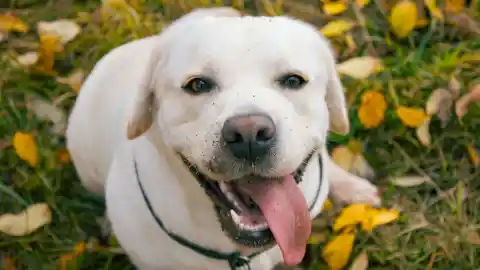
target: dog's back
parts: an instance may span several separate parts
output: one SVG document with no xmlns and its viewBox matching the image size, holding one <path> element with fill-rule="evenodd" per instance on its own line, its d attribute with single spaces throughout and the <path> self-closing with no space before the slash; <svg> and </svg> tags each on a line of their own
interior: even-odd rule
<svg viewBox="0 0 480 270">
<path fill-rule="evenodd" d="M 68 149 L 79 176 L 84 185 L 92 192 L 103 193 L 104 185 L 115 149 L 127 139 L 126 128 L 126 119 L 141 83 L 144 75 L 147 71 L 151 53 L 158 35 L 125 44 L 111 51 L 99 61 L 85 82 L 70 115 L 68 127 L 66 133 Z"/>
</svg>

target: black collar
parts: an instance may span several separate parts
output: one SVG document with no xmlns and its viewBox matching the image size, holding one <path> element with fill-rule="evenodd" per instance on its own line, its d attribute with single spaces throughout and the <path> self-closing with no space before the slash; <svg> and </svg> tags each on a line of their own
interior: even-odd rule
<svg viewBox="0 0 480 270">
<path fill-rule="evenodd" d="M 261 253 L 260 251 L 247 256 L 243 256 L 237 251 L 229 253 L 225 253 L 210 249 L 196 244 L 168 230 L 165 225 L 155 212 L 142 184 L 140 180 L 136 159 L 133 158 L 135 173 L 137 181 L 139 185 L 142 196 L 150 213 L 160 228 L 172 239 L 181 245 L 190 249 L 201 255 L 214 259 L 227 261 L 231 270 L 235 270 L 245 266 L 250 270 L 250 262 L 252 258 Z M 321 154 L 319 154 L 320 182 L 318 185 L 314 199 L 308 210 L 311 211 L 317 202 L 323 181 L 323 167 Z"/>
</svg>

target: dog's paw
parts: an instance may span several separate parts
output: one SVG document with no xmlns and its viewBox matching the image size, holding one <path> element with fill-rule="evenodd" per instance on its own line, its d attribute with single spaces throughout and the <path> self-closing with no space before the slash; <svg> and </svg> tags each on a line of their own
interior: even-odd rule
<svg viewBox="0 0 480 270">
<path fill-rule="evenodd" d="M 347 180 L 332 186 L 331 192 L 333 199 L 337 202 L 349 204 L 356 203 L 364 203 L 369 204 L 374 206 L 378 206 L 381 204 L 381 200 L 379 192 L 377 187 L 368 181 L 364 179 L 357 177 L 353 177 Z"/>
</svg>

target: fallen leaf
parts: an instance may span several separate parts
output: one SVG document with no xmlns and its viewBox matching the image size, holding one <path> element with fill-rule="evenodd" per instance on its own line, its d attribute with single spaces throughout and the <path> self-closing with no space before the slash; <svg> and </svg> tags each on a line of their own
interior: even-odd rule
<svg viewBox="0 0 480 270">
<path fill-rule="evenodd" d="M 340 2 L 334 2 L 324 3 L 323 8 L 324 13 L 328 15 L 337 15 L 343 13 L 347 8 L 347 3 L 342 1 L 338 1 Z"/>
<path fill-rule="evenodd" d="M 56 150 L 57 159 L 58 163 L 63 164 L 69 163 L 70 161 L 70 156 L 68 150 L 64 148 L 63 148 Z"/>
<path fill-rule="evenodd" d="M 368 267 L 368 256 L 366 252 L 364 251 L 358 255 L 354 260 L 351 265 L 350 270 L 366 270 Z"/>
<path fill-rule="evenodd" d="M 457 13 L 461 11 L 465 6 L 465 0 L 445 0 L 445 7 L 446 11 L 454 13 Z"/>
<path fill-rule="evenodd" d="M 358 117 L 360 121 L 365 128 L 375 128 L 379 126 L 383 122 L 387 106 L 385 99 L 383 94 L 377 91 L 368 91 L 362 94 L 361 103 L 358 110 Z"/>
<path fill-rule="evenodd" d="M 437 6 L 436 0 L 424 0 L 425 4 L 426 4 L 429 11 L 432 16 L 433 17 L 441 20 L 443 19 L 443 15 L 442 12 Z"/>
<path fill-rule="evenodd" d="M 40 98 L 34 96 L 30 96 L 28 100 L 29 107 L 32 111 L 39 119 L 44 120 L 50 121 L 54 124 L 51 130 L 54 134 L 62 135 L 66 127 L 67 121 L 67 117 L 65 112 L 50 102 Z"/>
<path fill-rule="evenodd" d="M 75 93 L 79 92 L 83 82 L 85 78 L 85 72 L 81 69 L 75 69 L 69 76 L 65 77 L 58 77 L 57 80 L 58 83 L 66 84 L 70 86 Z"/>
<path fill-rule="evenodd" d="M 326 241 L 328 238 L 328 233 L 319 233 L 315 232 L 311 234 L 308 240 L 308 244 L 317 245 L 321 243 Z"/>
<path fill-rule="evenodd" d="M 467 150 L 469 154 L 470 158 L 472 162 L 475 167 L 478 167 L 480 163 L 479 152 L 472 144 L 468 144 L 467 146 Z"/>
<path fill-rule="evenodd" d="M 48 21 L 41 21 L 37 23 L 37 31 L 40 36 L 55 36 L 57 40 L 60 44 L 64 45 L 74 39 L 81 31 L 80 26 L 75 22 L 70 20 L 64 19 L 59 19 L 59 20 L 47 22 Z"/>
<path fill-rule="evenodd" d="M 467 239 L 467 242 L 477 246 L 480 246 L 480 236 L 478 232 L 474 230 L 470 230 L 467 234 L 466 241 Z"/>
<path fill-rule="evenodd" d="M 16 153 L 21 159 L 26 161 L 30 166 L 35 167 L 38 163 L 39 159 L 38 156 L 37 147 L 33 135 L 26 133 L 20 132 L 16 132 L 13 137 L 12 143 Z"/>
<path fill-rule="evenodd" d="M 411 187 L 418 186 L 431 181 L 431 179 L 427 176 L 401 176 L 403 177 L 399 177 L 391 178 L 390 181 L 393 185 L 401 187 Z"/>
<path fill-rule="evenodd" d="M 355 0 L 355 4 L 356 4 L 358 8 L 362 8 L 370 3 L 370 0 Z"/>
<path fill-rule="evenodd" d="M 337 236 L 329 242 L 326 245 L 323 250 L 323 257 L 325 261 L 329 266 L 331 270 L 339 270 L 343 268 L 348 262 L 351 254 L 355 238 L 354 232 L 346 232 L 348 233 L 343 233 Z"/>
<path fill-rule="evenodd" d="M 392 9 L 390 16 L 389 21 L 392 27 L 394 34 L 398 36 L 399 38 L 403 38 L 407 36 L 415 27 L 417 20 L 417 9 L 416 4 L 412 2 L 407 0 L 402 0 L 396 4 Z"/>
<path fill-rule="evenodd" d="M 461 88 L 461 84 L 456 77 L 452 77 L 449 81 L 448 85 L 448 89 L 452 95 L 454 99 L 458 98 L 460 94 Z"/>
<path fill-rule="evenodd" d="M 16 214 L 8 213 L 4 214 L 0 216 L 0 231 L 6 234 L 13 236 L 23 236 L 28 235 L 51 222 L 52 216 L 51 211 L 46 203 L 38 203 L 29 206 L 23 211 Z"/>
<path fill-rule="evenodd" d="M 330 22 L 322 28 L 321 27 L 320 31 L 324 36 L 329 37 L 339 36 L 343 34 L 351 29 L 355 26 L 355 23 L 350 21 L 344 20 L 336 20 Z"/>
<path fill-rule="evenodd" d="M 340 167 L 346 171 L 350 171 L 353 165 L 353 163 L 355 159 L 355 154 L 352 152 L 350 150 L 347 146 L 337 146 L 332 150 L 331 157 L 334 162 Z"/>
<path fill-rule="evenodd" d="M 367 232 L 371 232 L 376 227 L 390 223 L 394 221 L 398 218 L 400 214 L 398 210 L 394 209 L 378 209 L 370 207 L 368 207 L 366 213 L 366 218 L 363 219 L 361 223 L 362 230 L 363 230 Z"/>
<path fill-rule="evenodd" d="M 405 126 L 410 127 L 416 128 L 420 126 L 424 121 L 426 119 L 426 115 L 424 111 L 420 108 L 416 108 L 401 106 L 396 109 L 396 111 L 397 115 Z"/>
<path fill-rule="evenodd" d="M 471 53 L 467 53 L 463 55 L 462 56 L 460 60 L 465 63 L 479 64 L 480 62 L 480 53 L 478 52 L 475 52 Z"/>
<path fill-rule="evenodd" d="M 469 13 L 465 12 L 461 12 L 463 13 L 454 14 L 447 17 L 447 23 L 454 25 L 456 29 L 457 30 L 461 33 L 470 35 L 472 34 L 476 36 L 480 36 L 480 25 L 478 20 L 472 17 Z"/>
<path fill-rule="evenodd" d="M 430 117 L 426 117 L 426 118 L 420 126 L 416 128 L 416 135 L 419 140 L 422 144 L 423 145 L 429 147 L 431 146 L 431 136 L 429 131 L 431 118 Z"/>
<path fill-rule="evenodd" d="M 11 14 L 7 14 L 3 13 L 5 14 L 0 14 L 0 31 L 5 33 L 11 31 L 26 33 L 29 29 L 28 25 L 25 23 L 20 19 Z"/>
<path fill-rule="evenodd" d="M 480 84 L 477 84 L 470 88 L 468 93 L 464 95 L 457 100 L 455 105 L 455 109 L 457 117 L 461 120 L 466 113 L 468 112 L 468 108 L 471 102 L 479 102 L 480 100 Z"/>
<path fill-rule="evenodd" d="M 366 204 L 352 204 L 342 209 L 342 210 L 340 214 L 335 221 L 333 226 L 333 230 L 336 232 L 348 226 L 349 226 L 361 223 L 366 217 L 367 210 L 371 207 Z"/>
<path fill-rule="evenodd" d="M 426 111 L 427 115 L 431 116 L 436 115 L 442 122 L 444 127 L 448 121 L 450 117 L 450 111 L 454 100 L 454 96 L 453 96 L 451 91 L 446 89 L 440 88 L 433 91 L 426 103 Z"/>
<path fill-rule="evenodd" d="M 328 199 L 326 200 L 325 201 L 322 207 L 322 211 L 325 211 L 330 210 L 333 206 L 332 202 L 330 202 L 332 201 Z"/>
<path fill-rule="evenodd" d="M 373 169 L 367 161 L 362 154 L 357 154 L 353 162 L 350 172 L 360 177 L 368 179 L 373 179 L 375 175 L 375 173 Z"/>
<path fill-rule="evenodd" d="M 369 56 L 358 57 L 349 59 L 344 62 L 337 64 L 336 68 L 338 72 L 342 74 L 347 75 L 356 79 L 365 79 L 374 74 L 380 71 L 384 68 L 381 60 L 377 58 Z"/>
<path fill-rule="evenodd" d="M 1 266 L 3 270 L 15 270 L 17 269 L 15 261 L 15 259 L 8 256 L 2 256 L 0 260 L 1 264 L 0 265 Z"/>
<path fill-rule="evenodd" d="M 17 58 L 16 59 L 19 64 L 23 66 L 28 67 L 35 65 L 38 61 L 39 57 L 39 53 L 37 52 L 28 52 L 17 56 Z"/>
<path fill-rule="evenodd" d="M 40 35 L 40 54 L 39 59 L 37 63 L 37 70 L 45 73 L 50 75 L 54 75 L 57 73 L 53 70 L 55 58 L 55 53 L 57 49 L 57 37 L 52 35 Z"/>
</svg>

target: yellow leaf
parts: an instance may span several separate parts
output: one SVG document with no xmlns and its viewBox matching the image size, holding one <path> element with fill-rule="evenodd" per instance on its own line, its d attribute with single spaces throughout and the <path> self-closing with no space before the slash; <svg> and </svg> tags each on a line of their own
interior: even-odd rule
<svg viewBox="0 0 480 270">
<path fill-rule="evenodd" d="M 325 201 L 322 207 L 322 211 L 325 211 L 331 209 L 333 207 L 332 202 L 329 199 L 325 200 Z"/>
<path fill-rule="evenodd" d="M 362 221 L 361 226 L 362 224 L 362 229 L 367 232 L 370 232 L 375 228 L 382 225 L 390 223 L 399 218 L 399 211 L 395 209 L 384 209 L 368 208 L 365 214 L 366 218 Z"/>
<path fill-rule="evenodd" d="M 418 19 L 415 26 L 417 28 L 421 28 L 427 25 L 430 22 L 426 19 Z"/>
<path fill-rule="evenodd" d="M 45 225 L 51 222 L 52 215 L 51 211 L 46 203 L 39 203 L 31 205 L 25 210 L 16 214 L 7 213 L 0 216 L 0 231 L 6 234 L 13 236 L 24 236 L 30 234 Z"/>
<path fill-rule="evenodd" d="M 340 167 L 347 171 L 348 171 L 352 168 L 355 157 L 355 154 L 351 152 L 349 148 L 345 146 L 338 146 L 333 149 L 331 155 L 332 160 Z"/>
<path fill-rule="evenodd" d="M 387 106 L 384 96 L 380 92 L 374 91 L 366 91 L 362 96 L 362 100 L 360 106 L 358 110 L 358 118 L 365 128 L 375 128 L 379 126 L 383 122 L 385 113 Z"/>
<path fill-rule="evenodd" d="M 323 257 L 324 259 L 332 270 L 340 270 L 348 263 L 352 250 L 354 244 L 355 236 L 354 232 L 350 232 L 346 233 L 343 233 L 337 236 L 328 243 L 323 250 Z"/>
<path fill-rule="evenodd" d="M 441 10 L 437 7 L 436 0 L 424 0 L 424 1 L 428 8 L 432 16 L 433 17 L 441 20 L 443 19 L 443 15 Z"/>
<path fill-rule="evenodd" d="M 477 167 L 480 163 L 479 152 L 473 145 L 469 144 L 467 146 L 467 150 L 469 154 L 471 160 L 475 167 Z"/>
<path fill-rule="evenodd" d="M 13 145 L 16 152 L 19 157 L 27 162 L 30 166 L 35 167 L 39 162 L 37 148 L 33 135 L 26 133 L 20 132 L 16 132 L 13 137 Z"/>
<path fill-rule="evenodd" d="M 332 3 L 325 3 L 323 6 L 324 13 L 328 15 L 336 15 L 340 14 L 346 10 L 347 8 L 347 3 L 343 2 L 334 2 Z"/>
<path fill-rule="evenodd" d="M 362 8 L 366 5 L 368 5 L 370 2 L 370 0 L 355 0 L 355 5 L 356 3 L 357 7 Z"/>
<path fill-rule="evenodd" d="M 342 229 L 347 226 L 354 225 L 360 223 L 366 218 L 368 218 L 366 215 L 367 211 L 371 207 L 366 204 L 352 204 L 343 209 L 340 214 L 335 221 L 333 228 L 334 231 L 336 232 Z"/>
<path fill-rule="evenodd" d="M 357 256 L 352 263 L 350 270 L 366 270 L 368 267 L 368 256 L 366 252 L 364 251 Z"/>
<path fill-rule="evenodd" d="M 29 29 L 28 25 L 18 18 L 10 14 L 0 14 L 0 32 L 7 32 L 12 31 L 26 33 Z"/>
<path fill-rule="evenodd" d="M 343 20 L 336 20 L 330 22 L 321 29 L 320 30 L 321 33 L 327 37 L 330 37 L 339 36 L 351 29 L 352 29 L 355 24 L 354 22 Z"/>
<path fill-rule="evenodd" d="M 57 49 L 57 37 L 53 35 L 40 35 L 40 55 L 38 63 L 37 61 L 38 70 L 47 74 L 53 75 L 57 73 L 53 70 L 55 58 L 55 53 Z"/>
<path fill-rule="evenodd" d="M 446 11 L 454 13 L 457 13 L 461 11 L 465 6 L 465 0 L 446 0 L 445 3 L 445 7 Z"/>
<path fill-rule="evenodd" d="M 58 20 L 49 22 L 41 21 L 37 23 L 37 31 L 40 36 L 44 36 L 48 35 L 55 36 L 58 42 L 63 45 L 74 39 L 80 32 L 81 30 L 80 26 L 75 22 L 70 20 L 64 19 L 60 19 Z"/>
<path fill-rule="evenodd" d="M 414 108 L 410 107 L 401 106 L 396 109 L 396 111 L 397 115 L 405 126 L 410 127 L 416 128 L 420 126 L 424 121 L 426 119 L 426 115 L 424 111 L 422 109 L 418 108 Z"/>
<path fill-rule="evenodd" d="M 364 56 L 360 57 L 352 58 L 341 63 L 337 64 L 336 68 L 339 73 L 358 79 L 365 79 L 374 74 L 380 71 L 384 68 L 381 60 L 377 58 L 369 56 Z"/>
<path fill-rule="evenodd" d="M 417 9 L 416 4 L 408 0 L 402 0 L 395 5 L 392 10 L 390 16 L 389 21 L 393 29 L 393 31 L 399 38 L 403 38 L 407 36 L 414 29 L 417 22 Z"/>
<path fill-rule="evenodd" d="M 78 243 L 74 246 L 73 253 L 75 256 L 79 256 L 85 252 L 86 248 L 86 243 L 82 241 Z"/>
<path fill-rule="evenodd" d="M 85 72 L 81 69 L 75 69 L 69 76 L 65 77 L 58 77 L 57 80 L 58 83 L 65 84 L 69 85 L 74 92 L 77 93 L 79 92 L 85 77 Z"/>
</svg>

